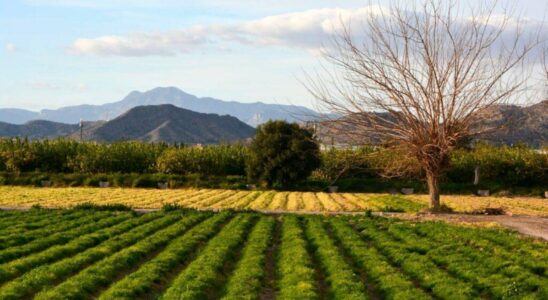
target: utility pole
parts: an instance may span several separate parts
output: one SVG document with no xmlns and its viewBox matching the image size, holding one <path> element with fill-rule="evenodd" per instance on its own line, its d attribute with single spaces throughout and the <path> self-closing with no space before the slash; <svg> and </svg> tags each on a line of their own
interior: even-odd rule
<svg viewBox="0 0 548 300">
<path fill-rule="evenodd" d="M 84 126 L 83 121 L 81 118 L 79 123 L 80 131 L 80 140 L 82 143 L 83 139 L 83 128 Z"/>
</svg>

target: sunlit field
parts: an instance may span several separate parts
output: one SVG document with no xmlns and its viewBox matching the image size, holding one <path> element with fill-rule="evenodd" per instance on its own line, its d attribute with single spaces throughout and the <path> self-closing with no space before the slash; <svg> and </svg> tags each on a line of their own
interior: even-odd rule
<svg viewBox="0 0 548 300">
<path fill-rule="evenodd" d="M 81 203 L 108 204 L 123 204 L 133 208 L 150 209 L 160 209 L 166 204 L 176 204 L 183 207 L 202 209 L 224 209 L 282 211 L 313 212 L 368 211 L 418 212 L 427 208 L 428 195 L 414 195 L 408 196 L 380 194 L 306 192 L 248 191 L 213 189 L 177 189 L 161 190 L 157 189 L 113 188 L 49 188 L 15 187 L 0 187 L 0 207 L 9 208 L 38 206 L 53 208 L 69 208 Z M 457 212 L 471 212 L 488 207 L 503 208 L 505 212 L 517 215 L 525 215 L 548 216 L 548 203 L 545 199 L 530 197 L 483 197 L 460 195 L 446 195 L 442 197 L 442 202 Z"/>
<path fill-rule="evenodd" d="M 507 230 L 463 227 L 437 222 L 413 222 L 365 216 L 272 215 L 225 211 L 219 213 L 175 210 L 140 214 L 118 211 L 32 209 L 28 211 L 0 211 L 0 299 L 298 299 L 547 299 L 548 243 L 524 238 Z M 196 198 L 213 199 L 212 191 L 193 191 Z M 220 198 L 245 198 L 223 191 L 215 191 Z M 141 197 L 163 194 L 143 191 Z M 164 197 L 172 197 L 173 193 L 164 192 Z M 297 193 L 288 196 L 302 199 Z"/>
</svg>

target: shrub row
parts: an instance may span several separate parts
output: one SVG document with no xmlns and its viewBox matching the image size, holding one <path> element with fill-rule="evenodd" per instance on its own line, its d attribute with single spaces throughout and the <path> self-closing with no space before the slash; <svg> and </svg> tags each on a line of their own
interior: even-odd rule
<svg viewBox="0 0 548 300">
<path fill-rule="evenodd" d="M 474 177 L 474 171 L 478 166 L 480 175 L 480 183 L 486 183 L 490 185 L 495 182 L 508 186 L 516 185 L 523 186 L 545 185 L 548 180 L 548 153 L 544 150 L 533 149 L 522 145 L 514 146 L 494 146 L 486 144 L 477 144 L 471 149 L 457 149 L 451 154 L 449 166 L 442 180 L 446 183 L 460 184 L 465 183 L 472 184 Z M 361 149 L 353 150 L 330 150 L 322 153 L 322 166 L 314 172 L 314 177 L 319 180 L 332 180 L 336 178 L 365 178 L 372 179 L 381 177 L 386 169 L 395 164 L 399 166 L 407 164 L 410 171 L 399 179 L 406 185 L 422 188 L 416 184 L 424 177 L 417 162 L 402 160 L 402 156 L 390 149 L 365 147 Z"/>
<path fill-rule="evenodd" d="M 174 174 L 233 175 L 245 175 L 245 162 L 248 156 L 248 149 L 241 145 L 225 145 L 198 147 L 189 147 L 174 145 L 146 143 L 131 141 L 106 144 L 91 142 L 80 142 L 62 139 L 50 140 L 0 139 L 0 170 L 15 173 L 25 172 L 80 173 L 155 173 Z"/>
<path fill-rule="evenodd" d="M 60 185 L 97 185 L 102 179 L 108 179 L 113 185 L 139 187 L 156 187 L 158 181 L 169 182 L 174 186 L 189 186 L 211 182 L 212 187 L 220 184 L 241 186 L 246 184 L 246 163 L 250 157 L 250 149 L 242 145 L 223 145 L 199 147 L 190 147 L 162 144 L 152 144 L 137 142 L 118 142 L 110 144 L 104 144 L 66 140 L 54 140 L 32 141 L 17 139 L 0 139 L 0 184 L 30 184 L 39 185 L 44 180 L 51 180 Z M 480 173 L 480 187 L 487 184 L 490 189 L 505 188 L 512 186 L 540 186 L 548 182 L 548 155 L 545 151 L 532 149 L 525 146 L 499 147 L 482 144 L 476 144 L 473 149 L 459 149 L 453 152 L 448 170 L 443 178 L 446 186 L 441 186 L 445 190 L 460 189 L 465 184 L 471 186 L 474 178 L 474 171 L 478 166 Z M 357 149 L 334 149 L 321 152 L 321 165 L 312 175 L 311 180 L 306 183 L 312 187 L 323 187 L 336 181 L 338 185 L 350 190 L 357 186 L 373 182 L 372 186 L 402 186 L 413 187 L 420 191 L 425 189 L 420 168 L 416 162 L 402 159 L 398 153 L 381 147 L 364 147 Z M 397 181 L 382 179 L 383 171 L 395 164 L 408 164 L 411 171 Z M 35 175 L 15 176 L 22 173 L 27 173 Z"/>
<path fill-rule="evenodd" d="M 44 181 L 48 181 L 50 187 L 76 187 L 80 186 L 99 187 L 101 181 L 107 181 L 110 187 L 156 188 L 159 187 L 158 183 L 165 184 L 170 188 L 188 188 L 188 187 L 201 188 L 245 189 L 247 180 L 244 176 L 201 176 L 200 174 L 180 175 L 158 174 L 118 173 L 103 173 L 95 174 L 73 173 L 42 173 L 32 172 L 19 174 L 0 172 L 0 185 L 31 186 L 42 186 Z"/>
</svg>

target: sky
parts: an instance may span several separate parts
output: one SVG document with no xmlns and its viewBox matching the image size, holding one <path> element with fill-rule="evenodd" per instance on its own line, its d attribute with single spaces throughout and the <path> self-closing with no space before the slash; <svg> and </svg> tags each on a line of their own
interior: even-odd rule
<svg viewBox="0 0 548 300">
<path fill-rule="evenodd" d="M 389 1 L 374 1 L 374 6 L 368 1 L 347 0 L 341 1 L 329 0 L 204 0 L 198 1 L 150 0 L 0 0 L 0 106 L 35 110 L 82 104 L 99 104 L 118 101 L 133 90 L 145 91 L 160 86 L 174 86 L 192 94 L 242 102 L 257 102 L 314 106 L 313 99 L 303 86 L 304 72 L 312 72 L 320 66 L 321 59 L 318 53 L 341 16 L 360 17 L 362 13 L 390 5 Z M 546 20 L 548 0 L 519 0 L 516 9 L 522 17 L 532 20 Z"/>
</svg>

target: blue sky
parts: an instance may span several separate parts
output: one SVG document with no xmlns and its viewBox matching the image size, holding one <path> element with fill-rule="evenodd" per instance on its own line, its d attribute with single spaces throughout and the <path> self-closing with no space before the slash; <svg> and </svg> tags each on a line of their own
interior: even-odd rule
<svg viewBox="0 0 548 300">
<path fill-rule="evenodd" d="M 311 97 L 297 79 L 303 78 L 303 70 L 309 71 L 319 66 L 317 51 L 324 34 L 318 30 L 341 12 L 351 14 L 366 6 L 368 1 L 286 0 L 241 1 L 231 0 L 177 1 L 173 0 L 30 0 L 22 1 L 0 0 L 0 107 L 14 107 L 34 110 L 87 103 L 96 104 L 117 101 L 133 90 L 143 91 L 159 86 L 175 86 L 195 95 L 245 102 L 289 103 L 312 106 Z M 520 0 L 517 9 L 524 17 L 535 20 L 545 19 L 547 0 Z M 387 5 L 389 1 L 375 1 L 376 4 Z"/>
</svg>

